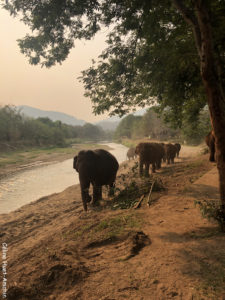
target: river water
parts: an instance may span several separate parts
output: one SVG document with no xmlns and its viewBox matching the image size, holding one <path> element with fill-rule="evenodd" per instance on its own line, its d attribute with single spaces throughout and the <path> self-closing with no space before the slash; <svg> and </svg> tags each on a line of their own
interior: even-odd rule
<svg viewBox="0 0 225 300">
<path fill-rule="evenodd" d="M 78 173 L 73 168 L 73 159 L 69 159 L 62 162 L 43 166 L 39 166 L 19 172 L 0 180 L 0 213 L 7 213 L 44 196 L 60 192 L 71 185 L 79 183 Z M 109 150 L 117 159 L 119 163 L 123 162 L 126 158 L 126 153 L 128 148 L 120 144 L 112 143 L 104 143 L 113 149 Z"/>
</svg>

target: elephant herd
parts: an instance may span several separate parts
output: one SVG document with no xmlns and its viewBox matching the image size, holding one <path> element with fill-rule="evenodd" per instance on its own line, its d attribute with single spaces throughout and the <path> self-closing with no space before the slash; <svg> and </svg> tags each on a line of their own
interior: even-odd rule
<svg viewBox="0 0 225 300">
<path fill-rule="evenodd" d="M 152 173 L 156 173 L 155 172 L 156 169 L 160 169 L 162 161 L 167 162 L 167 164 L 174 163 L 174 159 L 179 156 L 180 148 L 181 150 L 181 145 L 177 143 L 175 144 L 170 144 L 172 143 L 167 144 L 161 143 L 150 143 L 144 142 L 138 144 L 135 149 L 135 154 L 139 156 L 139 172 L 140 176 L 145 175 L 145 176 L 149 176 L 149 170 L 150 164 L 152 167 Z M 143 166 L 144 168 L 144 175 L 143 172 Z"/>
<path fill-rule="evenodd" d="M 74 157 L 73 164 L 73 168 L 79 173 L 79 177 L 83 207 L 86 212 L 87 210 L 87 203 L 92 202 L 93 205 L 97 204 L 102 197 L 102 186 L 106 184 L 109 188 L 108 196 L 114 195 L 114 189 L 116 176 L 119 166 L 118 162 L 114 156 L 107 151 L 102 149 L 98 149 L 96 150 L 82 150 Z M 145 175 L 149 176 L 149 166 L 152 165 L 152 172 L 161 167 L 161 160 L 167 161 L 168 164 L 173 163 L 175 156 L 179 157 L 179 152 L 181 148 L 180 144 L 171 145 L 173 144 L 153 143 L 139 143 L 136 148 L 132 148 L 128 150 L 127 155 L 128 158 L 135 158 L 137 154 L 139 157 L 139 173 L 141 177 L 143 174 L 143 164 L 145 167 Z M 93 201 L 89 193 L 89 189 L 91 183 L 93 187 Z"/>
<path fill-rule="evenodd" d="M 90 183 L 93 187 L 93 197 L 92 204 L 95 205 L 102 197 L 102 185 L 109 185 L 109 196 L 114 194 L 114 189 L 116 176 L 119 166 L 118 162 L 114 156 L 107 151 L 102 149 L 95 150 L 82 150 L 74 157 L 73 168 L 79 173 L 79 177 L 83 207 L 86 212 L 87 210 L 87 203 L 91 201 L 91 196 L 89 194 Z M 162 161 L 168 163 L 166 164 L 174 163 L 175 157 L 179 157 L 179 153 L 181 149 L 181 145 L 179 143 L 173 144 L 146 142 L 141 142 L 135 148 L 133 147 L 127 151 L 127 159 L 134 159 L 139 155 L 139 176 L 149 176 L 149 168 L 152 167 L 152 173 L 154 173 L 156 169 L 160 169 Z M 210 152 L 210 161 L 215 161 L 215 138 L 212 130 L 206 137 L 205 141 L 209 148 Z"/>
</svg>

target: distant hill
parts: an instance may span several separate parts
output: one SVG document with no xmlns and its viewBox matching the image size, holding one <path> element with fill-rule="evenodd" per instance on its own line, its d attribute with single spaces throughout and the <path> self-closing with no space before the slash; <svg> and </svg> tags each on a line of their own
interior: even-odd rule
<svg viewBox="0 0 225 300">
<path fill-rule="evenodd" d="M 47 111 L 28 106 L 24 105 L 20 105 L 22 106 L 17 106 L 18 110 L 23 114 L 29 117 L 36 118 L 34 119 L 41 117 L 47 117 L 53 121 L 57 121 L 58 120 L 65 124 L 77 126 L 75 125 L 83 125 L 88 122 L 78 119 L 75 117 L 64 113 L 53 111 Z M 94 125 L 102 127 L 104 131 L 105 130 L 114 131 L 122 119 L 117 116 L 114 116 L 107 119 L 97 122 L 94 123 Z M 143 115 L 146 111 L 146 109 L 142 109 L 132 113 L 137 116 L 139 115 Z"/>
<path fill-rule="evenodd" d="M 65 124 L 77 126 L 75 125 L 82 125 L 86 123 L 86 121 L 78 119 L 75 117 L 64 113 L 53 111 L 47 111 L 24 105 L 21 106 L 17 106 L 18 110 L 23 114 L 29 117 L 36 118 L 34 119 L 41 117 L 47 117 L 53 121 L 57 121 L 58 120 Z"/>
</svg>

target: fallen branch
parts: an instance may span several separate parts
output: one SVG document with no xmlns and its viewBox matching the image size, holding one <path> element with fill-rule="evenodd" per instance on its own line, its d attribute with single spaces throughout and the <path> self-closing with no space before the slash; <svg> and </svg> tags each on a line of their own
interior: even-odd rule
<svg viewBox="0 0 225 300">
<path fill-rule="evenodd" d="M 134 207 L 134 209 L 136 209 L 140 207 L 141 203 L 143 200 L 145 196 L 144 193 L 140 198 L 140 199 Z"/>
<path fill-rule="evenodd" d="M 151 199 L 151 196 L 153 188 L 155 181 L 153 181 L 151 188 L 149 192 L 147 204 L 148 204 L 149 207 L 150 205 L 151 200 L 150 202 Z"/>
</svg>

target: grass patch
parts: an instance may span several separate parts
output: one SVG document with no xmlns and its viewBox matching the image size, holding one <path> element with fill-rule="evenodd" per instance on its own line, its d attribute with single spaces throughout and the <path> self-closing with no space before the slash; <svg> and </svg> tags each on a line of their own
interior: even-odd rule
<svg viewBox="0 0 225 300">
<path fill-rule="evenodd" d="M 81 150 L 86 149 L 94 149 L 98 148 L 109 149 L 109 147 L 105 145 L 101 145 L 94 143 L 93 144 L 89 143 L 86 143 L 82 144 L 76 144 L 72 146 L 74 147 L 64 147 L 66 148 L 58 147 L 52 147 L 54 146 L 39 148 L 28 148 L 24 150 L 18 150 L 7 152 L 5 152 L 1 153 L 0 162 L 0 167 L 4 167 L 8 165 L 19 164 L 28 164 L 34 160 L 37 159 L 37 160 L 41 160 L 43 155 L 47 155 L 49 156 L 53 154 L 56 155 L 60 155 L 71 154 L 71 157 L 77 153 Z"/>
<path fill-rule="evenodd" d="M 143 222 L 141 216 L 140 218 L 140 213 L 134 213 L 122 214 L 122 213 L 116 216 L 109 216 L 103 219 L 98 222 L 92 223 L 94 222 L 89 222 L 89 223 L 79 227 L 79 230 L 75 232 L 70 231 L 69 233 L 64 234 L 63 238 L 70 239 L 75 239 L 76 241 L 83 240 L 88 240 L 89 242 L 93 240 L 101 240 L 111 238 L 119 238 L 129 232 L 135 230 L 140 230 Z"/>
</svg>

